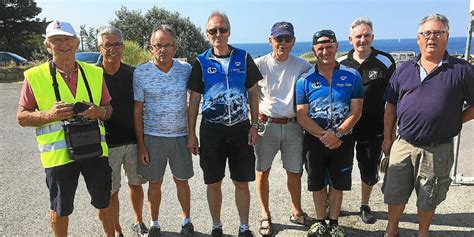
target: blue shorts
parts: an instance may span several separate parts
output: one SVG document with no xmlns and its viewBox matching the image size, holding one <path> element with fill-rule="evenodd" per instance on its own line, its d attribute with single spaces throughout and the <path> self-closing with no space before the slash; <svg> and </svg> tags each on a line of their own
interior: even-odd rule
<svg viewBox="0 0 474 237">
<path fill-rule="evenodd" d="M 75 193 L 77 188 L 79 176 L 82 173 L 89 193 L 91 197 L 91 203 L 95 208 L 100 209 L 107 208 L 109 204 L 111 185 L 111 169 L 108 162 L 108 158 L 89 158 L 59 166 L 45 169 L 46 177 L 46 182 L 50 195 L 51 210 L 53 210 L 60 216 L 68 216 L 73 212 Z"/>
</svg>

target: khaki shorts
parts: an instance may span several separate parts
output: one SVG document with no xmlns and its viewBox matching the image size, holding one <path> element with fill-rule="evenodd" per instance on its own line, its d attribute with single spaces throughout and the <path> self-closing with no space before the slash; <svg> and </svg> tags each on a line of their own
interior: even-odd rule
<svg viewBox="0 0 474 237">
<path fill-rule="evenodd" d="M 265 128 L 264 132 L 258 134 L 262 137 L 255 146 L 256 160 L 256 170 L 264 172 L 271 168 L 272 163 L 278 151 L 281 151 L 281 157 L 284 169 L 292 173 L 302 173 L 303 159 L 302 153 L 303 151 L 303 128 L 295 121 L 286 124 L 268 123 L 263 124 Z"/>
<path fill-rule="evenodd" d="M 454 151 L 452 142 L 450 143 L 433 146 L 415 146 L 401 138 L 397 138 L 394 142 L 390 154 L 389 166 L 385 176 L 382 188 L 384 195 L 384 202 L 390 205 L 403 204 L 407 203 L 414 188 L 417 194 L 417 207 L 422 210 L 429 211 L 433 211 L 446 197 L 451 182 L 450 173 L 454 159 Z"/>
<path fill-rule="evenodd" d="M 129 185 L 140 185 L 146 182 L 142 177 L 137 174 L 137 144 L 130 144 L 111 148 L 109 148 L 109 164 L 112 169 L 112 187 L 111 192 L 112 194 L 120 190 L 121 184 L 121 168 L 122 164 Z"/>
</svg>

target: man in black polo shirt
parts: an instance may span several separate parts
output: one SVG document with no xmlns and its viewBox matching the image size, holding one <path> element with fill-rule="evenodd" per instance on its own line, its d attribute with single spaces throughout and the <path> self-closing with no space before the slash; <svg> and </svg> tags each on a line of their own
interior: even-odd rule
<svg viewBox="0 0 474 237">
<path fill-rule="evenodd" d="M 361 218 L 364 223 L 373 224 L 376 220 L 370 209 L 369 204 L 370 195 L 373 187 L 379 180 L 378 169 L 382 152 L 383 132 L 384 104 L 383 94 L 390 78 L 396 67 L 395 61 L 390 54 L 377 50 L 371 46 L 374 38 L 372 22 L 367 18 L 358 18 L 351 24 L 349 40 L 353 47 L 348 54 L 338 59 L 341 64 L 354 69 L 358 71 L 363 79 L 364 87 L 364 100 L 362 116 L 354 128 L 353 132 L 356 143 L 356 156 L 362 182 L 361 185 L 361 201 L 360 212 Z"/>
<path fill-rule="evenodd" d="M 446 50 L 449 33 L 449 21 L 444 15 L 436 14 L 424 17 L 419 24 L 417 40 L 421 54 L 415 59 L 406 62 L 399 67 L 392 77 L 385 93 L 386 105 L 384 125 L 384 135 L 383 150 L 385 154 L 390 154 L 389 166 L 385 175 L 383 188 L 385 202 L 388 206 L 388 223 L 385 236 L 400 236 L 398 225 L 401 216 L 413 190 L 416 189 L 419 221 L 419 237 L 429 236 L 429 228 L 436 208 L 445 198 L 451 182 L 450 173 L 454 160 L 452 138 L 460 132 L 462 125 L 463 119 L 468 120 L 467 112 L 462 110 L 465 100 L 469 106 L 474 105 L 474 72 L 468 62 L 450 56 Z M 398 137 L 393 139 L 393 129 L 398 118 Z M 467 111 L 473 111 L 470 107 Z"/>
<path fill-rule="evenodd" d="M 124 50 L 123 35 L 121 31 L 112 27 L 103 27 L 97 36 L 98 43 L 103 59 L 100 66 L 104 69 L 104 78 L 112 98 L 111 102 L 114 112 L 110 120 L 105 122 L 106 134 L 106 138 L 109 149 L 109 164 L 112 169 L 112 186 L 110 204 L 113 211 L 114 227 L 115 231 L 118 236 L 123 236 L 119 220 L 119 203 L 118 192 L 121 185 L 121 167 L 123 166 L 128 181 L 130 192 L 130 196 L 135 216 L 135 224 L 131 226 L 133 231 L 141 234 L 146 233 L 148 230 L 142 222 L 142 212 L 144 195 L 141 184 L 145 183 L 145 180 L 137 174 L 137 151 L 133 115 L 134 102 L 133 97 L 133 72 L 135 68 L 125 64 L 121 63 L 122 55 Z"/>
</svg>

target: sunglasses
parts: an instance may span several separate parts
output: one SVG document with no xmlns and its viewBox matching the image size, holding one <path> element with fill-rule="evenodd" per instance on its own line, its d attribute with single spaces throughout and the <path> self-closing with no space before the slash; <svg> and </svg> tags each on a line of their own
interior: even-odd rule
<svg viewBox="0 0 474 237">
<path fill-rule="evenodd" d="M 279 43 L 282 43 L 283 41 L 287 43 L 291 43 L 293 41 L 293 37 L 289 35 L 281 35 L 277 37 L 273 37 L 273 39 Z"/>
<path fill-rule="evenodd" d="M 218 31 L 220 34 L 224 34 L 228 32 L 230 30 L 227 28 L 221 27 L 223 28 L 212 28 L 207 30 L 207 31 L 210 35 L 214 35 L 217 34 Z"/>
<path fill-rule="evenodd" d="M 162 50 L 160 49 L 167 50 L 172 48 L 176 45 L 172 44 L 157 44 L 149 46 L 157 50 Z"/>
<path fill-rule="evenodd" d="M 432 36 L 434 36 L 434 38 L 440 38 L 442 34 L 447 33 L 447 31 L 426 31 L 418 33 L 419 34 L 425 39 L 429 39 Z"/>
</svg>

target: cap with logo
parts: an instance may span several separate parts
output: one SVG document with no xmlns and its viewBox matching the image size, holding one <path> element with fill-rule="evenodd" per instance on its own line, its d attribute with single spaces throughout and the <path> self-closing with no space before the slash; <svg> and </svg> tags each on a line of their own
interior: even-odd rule
<svg viewBox="0 0 474 237">
<path fill-rule="evenodd" d="M 282 22 L 277 22 L 273 25 L 271 30 L 271 34 L 273 37 L 277 37 L 283 35 L 288 35 L 292 37 L 294 37 L 294 29 L 292 24 L 288 22 L 284 22 L 284 21 Z"/>
<path fill-rule="evenodd" d="M 72 36 L 76 36 L 76 33 L 74 29 L 71 24 L 67 22 L 62 22 L 57 20 L 53 20 L 50 24 L 49 23 L 46 29 L 46 34 L 45 36 L 46 38 L 57 35 Z"/>
<path fill-rule="evenodd" d="M 321 31 L 317 31 L 313 36 L 313 45 L 324 43 L 332 43 L 337 42 L 336 36 L 334 32 L 335 31 L 329 30 L 319 30 Z M 329 38 L 326 40 L 320 40 L 318 39 L 322 38 L 324 37 Z"/>
</svg>

